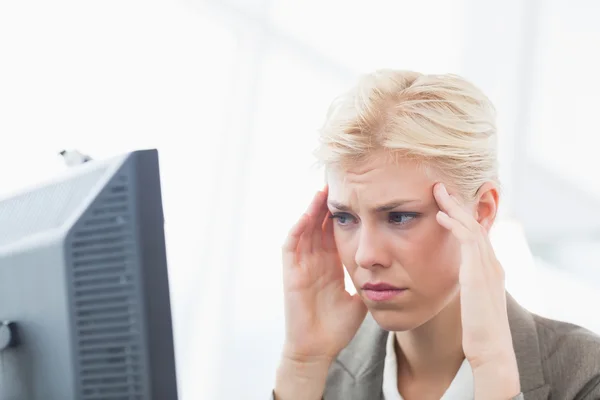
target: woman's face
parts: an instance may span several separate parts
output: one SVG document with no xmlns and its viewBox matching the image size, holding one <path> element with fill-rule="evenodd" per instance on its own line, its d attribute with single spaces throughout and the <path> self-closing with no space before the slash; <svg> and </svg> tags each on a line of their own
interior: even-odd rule
<svg viewBox="0 0 600 400">
<path fill-rule="evenodd" d="M 436 221 L 436 214 L 439 210 L 433 194 L 433 186 L 437 181 L 411 160 L 391 162 L 384 156 L 350 169 L 328 169 L 327 174 L 329 189 L 328 206 L 334 220 L 334 234 L 340 257 L 361 297 L 380 326 L 386 330 L 399 331 L 411 330 L 423 324 L 439 313 L 458 293 L 458 276 L 460 260 L 460 249 L 458 241 Z M 367 284 L 385 284 L 405 290 L 368 290 Z"/>
</svg>

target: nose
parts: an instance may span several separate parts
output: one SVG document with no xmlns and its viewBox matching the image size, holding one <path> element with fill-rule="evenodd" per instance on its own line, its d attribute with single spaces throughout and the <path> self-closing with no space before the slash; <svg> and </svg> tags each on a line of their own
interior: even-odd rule
<svg viewBox="0 0 600 400">
<path fill-rule="evenodd" d="M 359 241 L 355 257 L 356 264 L 360 267 L 368 269 L 380 267 L 386 268 L 392 265 L 385 250 L 385 246 L 383 238 L 379 233 L 376 228 L 370 228 L 364 225 L 363 225 L 359 234 Z"/>
</svg>

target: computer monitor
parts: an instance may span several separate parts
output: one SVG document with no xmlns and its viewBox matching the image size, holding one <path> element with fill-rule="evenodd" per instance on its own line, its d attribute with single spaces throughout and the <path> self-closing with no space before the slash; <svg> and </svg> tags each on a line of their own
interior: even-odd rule
<svg viewBox="0 0 600 400">
<path fill-rule="evenodd" d="M 58 179 L 0 200 L 0 322 L 0 400 L 177 400 L 177 389 L 158 156 L 157 150 L 135 151 L 106 161 L 94 161 L 70 168 Z"/>
</svg>

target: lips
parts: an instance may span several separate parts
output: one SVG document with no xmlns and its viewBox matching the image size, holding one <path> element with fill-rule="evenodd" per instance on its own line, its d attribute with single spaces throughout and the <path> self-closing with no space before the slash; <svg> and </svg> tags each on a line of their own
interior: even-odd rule
<svg viewBox="0 0 600 400">
<path fill-rule="evenodd" d="M 366 283 L 362 288 L 364 295 L 370 300 L 378 302 L 391 300 L 396 297 L 402 294 L 406 289 L 385 283 Z"/>
<path fill-rule="evenodd" d="M 403 290 L 403 288 L 398 287 L 385 283 L 367 283 L 361 288 L 364 290 L 384 291 L 389 290 Z"/>
</svg>

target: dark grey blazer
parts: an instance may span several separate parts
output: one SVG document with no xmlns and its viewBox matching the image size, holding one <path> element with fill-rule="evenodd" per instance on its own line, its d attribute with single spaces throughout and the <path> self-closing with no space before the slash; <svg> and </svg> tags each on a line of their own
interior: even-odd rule
<svg viewBox="0 0 600 400">
<path fill-rule="evenodd" d="M 526 400 L 600 400 L 600 337 L 585 329 L 574 325 L 544 318 L 531 313 L 520 306 L 511 296 L 507 294 L 507 305 L 509 321 L 520 374 L 521 389 Z M 352 341 L 340 354 L 330 369 L 324 394 L 324 400 L 377 400 L 382 398 L 382 384 L 387 332 L 381 329 L 369 314 Z"/>
</svg>

